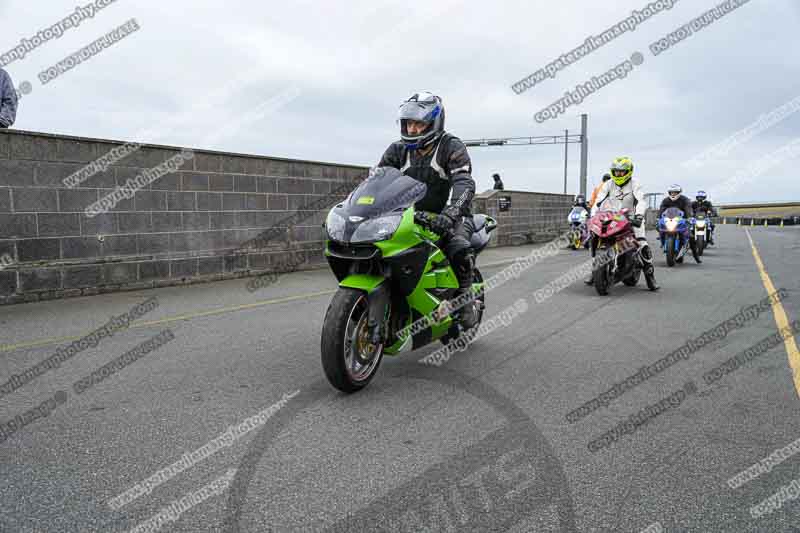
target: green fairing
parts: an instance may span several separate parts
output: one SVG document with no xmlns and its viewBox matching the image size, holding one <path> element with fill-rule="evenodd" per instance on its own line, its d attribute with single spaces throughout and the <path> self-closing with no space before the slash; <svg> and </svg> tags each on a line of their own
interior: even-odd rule
<svg viewBox="0 0 800 533">
<path fill-rule="evenodd" d="M 364 290 L 369 293 L 375 290 L 385 279 L 384 277 L 380 276 L 364 274 L 353 274 L 348 276 L 339 283 L 339 287 L 346 287 Z"/>
<path fill-rule="evenodd" d="M 446 266 L 434 269 L 432 265 L 447 262 L 446 257 L 441 249 L 435 247 L 433 252 L 429 258 L 419 282 L 413 291 L 406 298 L 409 307 L 424 316 L 429 315 L 438 307 L 441 301 L 429 293 L 426 289 L 445 288 L 456 289 L 460 286 L 454 272 L 450 266 Z M 392 257 L 426 241 L 434 243 L 440 239 L 438 235 L 414 223 L 414 208 L 407 208 L 403 214 L 400 224 L 391 239 L 372 243 L 380 250 L 383 258 Z M 353 274 L 342 280 L 339 286 L 363 290 L 369 293 L 375 290 L 385 278 L 375 275 Z M 441 322 L 431 327 L 432 340 L 436 340 L 446 335 L 453 324 L 453 320 L 448 316 Z M 404 339 L 400 339 L 394 345 L 385 348 L 384 354 L 391 355 L 397 354 L 404 344 Z M 482 284 L 473 284 L 473 290 L 478 294 Z M 413 323 L 409 317 L 407 325 Z"/>
</svg>

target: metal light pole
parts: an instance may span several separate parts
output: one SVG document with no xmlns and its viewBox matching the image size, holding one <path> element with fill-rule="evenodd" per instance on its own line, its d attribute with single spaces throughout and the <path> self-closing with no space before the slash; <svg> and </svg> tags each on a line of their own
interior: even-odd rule
<svg viewBox="0 0 800 533">
<path fill-rule="evenodd" d="M 581 157 L 580 180 L 580 194 L 586 197 L 587 181 L 588 153 L 588 141 L 587 128 L 588 118 L 587 114 L 581 114 Z"/>
<path fill-rule="evenodd" d="M 565 130 L 564 144 L 565 148 L 564 159 L 564 194 L 567 194 L 567 188 L 568 166 L 568 146 L 569 146 L 568 142 L 569 136 L 568 130 Z"/>
</svg>

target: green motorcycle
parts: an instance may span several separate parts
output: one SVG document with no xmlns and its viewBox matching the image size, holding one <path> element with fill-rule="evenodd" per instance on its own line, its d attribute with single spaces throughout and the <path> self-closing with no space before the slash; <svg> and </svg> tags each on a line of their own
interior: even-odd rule
<svg viewBox="0 0 800 533">
<path fill-rule="evenodd" d="M 428 213 L 414 210 L 414 203 L 425 197 L 427 186 L 393 168 L 378 167 L 344 201 L 332 208 L 323 226 L 326 233 L 325 256 L 340 285 L 325 314 L 321 340 L 321 360 L 326 377 L 335 388 L 350 393 L 362 389 L 374 378 L 384 354 L 395 355 L 420 348 L 436 340 L 446 344 L 463 334 L 459 311 L 455 308 L 448 316 L 432 318 L 442 301 L 452 299 L 458 288 L 458 282 L 444 252 L 435 244 L 442 238 L 427 227 Z M 474 215 L 471 245 L 476 255 L 486 247 L 497 222 L 487 215 Z M 479 326 L 485 306 L 482 275 L 475 267 L 473 288 Z"/>
</svg>

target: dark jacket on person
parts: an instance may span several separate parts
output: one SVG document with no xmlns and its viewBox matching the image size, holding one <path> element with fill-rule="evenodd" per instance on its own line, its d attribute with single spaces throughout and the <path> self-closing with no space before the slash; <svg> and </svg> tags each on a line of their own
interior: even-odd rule
<svg viewBox="0 0 800 533">
<path fill-rule="evenodd" d="M 498 178 L 494 181 L 493 191 L 494 190 L 504 190 L 504 186 L 502 180 Z"/>
<path fill-rule="evenodd" d="M 397 168 L 407 175 L 426 184 L 428 193 L 415 204 L 416 209 L 437 213 L 442 213 L 452 193 L 452 207 L 448 209 L 462 216 L 471 216 L 471 202 L 475 192 L 475 183 L 471 175 L 472 170 L 471 161 L 464 143 L 452 134 L 445 132 L 425 155 L 420 155 L 419 150 L 409 150 L 403 141 L 396 141 L 389 146 L 383 155 L 378 166 L 385 166 Z"/>
<path fill-rule="evenodd" d="M 0 68 L 0 128 L 9 128 L 15 122 L 18 103 L 17 93 L 10 76 L 4 69 Z"/>
<path fill-rule="evenodd" d="M 716 216 L 716 211 L 711 202 L 707 200 L 700 201 L 694 200 L 691 205 L 694 212 L 696 214 L 700 212 L 705 212 L 709 216 Z"/>
<path fill-rule="evenodd" d="M 689 198 L 684 195 L 680 195 L 676 200 L 673 200 L 668 196 L 662 201 L 659 212 L 659 217 L 663 215 L 664 211 L 670 208 L 675 207 L 683 211 L 686 219 L 694 217 L 694 212 Z"/>
<path fill-rule="evenodd" d="M 589 214 L 591 211 L 591 210 L 586 202 L 585 201 L 581 203 L 577 203 L 573 204 L 573 208 L 575 208 L 579 207 L 585 209 Z"/>
</svg>

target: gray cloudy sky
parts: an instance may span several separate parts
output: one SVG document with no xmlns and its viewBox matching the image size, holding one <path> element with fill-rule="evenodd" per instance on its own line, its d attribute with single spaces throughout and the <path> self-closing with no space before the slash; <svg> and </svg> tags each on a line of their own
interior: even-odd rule
<svg viewBox="0 0 800 533">
<path fill-rule="evenodd" d="M 418 89 L 431 89 L 445 99 L 448 130 L 463 138 L 562 134 L 565 128 L 578 133 L 580 113 L 589 113 L 589 184 L 594 185 L 616 155 L 631 155 L 647 192 L 661 192 L 675 181 L 691 192 L 700 187 L 708 189 L 713 200 L 726 202 L 800 200 L 797 172 L 800 157 L 781 161 L 735 193 L 715 196 L 713 188 L 747 164 L 800 137 L 800 111 L 702 169 L 688 169 L 680 164 L 800 95 L 800 63 L 797 59 L 800 6 L 799 0 L 753 0 L 655 58 L 647 46 L 717 4 L 718 0 L 683 0 L 541 84 L 517 96 L 509 86 L 646 5 L 649 0 L 461 1 L 408 2 L 403 0 L 262 2 L 187 0 L 119 0 L 84 23 L 6 67 L 17 85 L 30 80 L 34 90 L 21 101 L 16 128 L 20 129 L 344 163 L 374 164 L 390 142 L 397 138 L 396 111 L 400 102 Z M 478 190 L 490 188 L 492 171 L 500 172 L 508 189 L 560 192 L 563 185 L 563 146 L 471 148 Z M 0 53 L 63 18 L 90 0 L 1 0 Z M 620 63 L 639 50 L 646 59 L 625 79 L 614 82 L 554 119 L 539 125 L 532 116 L 582 82 Z M 135 16 L 142 29 L 43 87 L 36 74 Z M 578 145 L 570 145 L 569 192 L 578 188 Z"/>
</svg>

